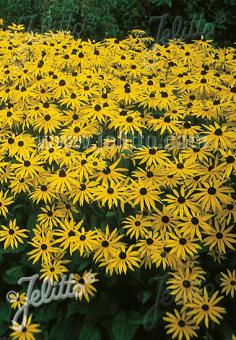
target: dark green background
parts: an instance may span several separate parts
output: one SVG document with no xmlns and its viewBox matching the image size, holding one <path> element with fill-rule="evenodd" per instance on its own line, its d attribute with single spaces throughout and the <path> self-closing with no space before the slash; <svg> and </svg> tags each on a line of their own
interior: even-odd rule
<svg viewBox="0 0 236 340">
<path fill-rule="evenodd" d="M 193 17 L 199 19 L 202 14 L 201 27 L 202 30 L 207 23 L 213 23 L 215 28 L 214 39 L 222 45 L 233 44 L 236 28 L 235 20 L 236 16 L 236 0 L 180 0 L 176 1 L 172 0 L 7 0 L 0 0 L 1 17 L 5 19 L 6 23 L 16 22 L 25 24 L 27 28 L 39 31 L 44 31 L 50 29 L 57 29 L 70 30 L 76 32 L 80 32 L 83 38 L 101 39 L 112 36 L 121 37 L 125 36 L 130 29 L 137 28 L 141 28 L 146 30 L 156 37 L 158 23 L 149 25 L 149 19 L 153 16 L 157 16 L 169 13 L 168 21 L 165 28 L 171 28 L 173 21 L 176 16 L 181 15 L 186 22 L 187 27 Z"/>
</svg>

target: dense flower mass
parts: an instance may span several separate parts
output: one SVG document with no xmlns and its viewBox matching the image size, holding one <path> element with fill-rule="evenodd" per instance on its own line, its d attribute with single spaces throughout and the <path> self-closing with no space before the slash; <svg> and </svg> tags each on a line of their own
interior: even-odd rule
<svg viewBox="0 0 236 340">
<path fill-rule="evenodd" d="M 234 297 L 236 289 L 235 271 L 230 263 L 231 254 L 235 251 L 236 235 L 235 225 L 236 209 L 235 184 L 236 160 L 235 152 L 236 140 L 236 97 L 235 50 L 231 48 L 216 49 L 208 42 L 201 40 L 190 43 L 171 41 L 165 45 L 151 44 L 151 40 L 143 32 L 135 31 L 123 41 L 111 38 L 99 42 L 76 40 L 66 32 L 39 34 L 26 33 L 13 27 L 0 31 L 0 158 L 0 242 L 2 249 L 24 247 L 29 262 L 39 269 L 41 277 L 56 280 L 68 270 L 68 263 L 73 259 L 90 258 L 90 265 L 106 275 L 120 275 L 139 268 L 163 270 L 168 273 L 167 287 L 177 306 L 164 317 L 168 334 L 180 339 L 196 336 L 200 326 L 208 327 L 210 321 L 220 323 L 226 310 L 220 305 L 224 295 Z M 210 296 L 206 289 L 206 273 L 203 260 L 206 256 L 219 263 L 228 259 L 216 290 Z M 28 206 L 34 212 L 30 227 L 25 220 L 18 220 L 16 213 L 19 202 Z M 83 277 L 76 273 L 75 279 L 85 286 L 86 294 L 78 295 L 80 301 L 83 297 L 88 301 L 97 292 L 93 284 L 86 284 Z M 38 331 L 37 325 L 30 325 L 31 317 L 26 325 L 31 336 Z M 26 339 L 22 331 L 12 333 L 14 338 Z"/>
</svg>

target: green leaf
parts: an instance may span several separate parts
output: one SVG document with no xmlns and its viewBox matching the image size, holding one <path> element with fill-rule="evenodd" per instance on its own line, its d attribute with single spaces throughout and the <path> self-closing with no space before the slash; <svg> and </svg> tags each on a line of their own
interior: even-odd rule
<svg viewBox="0 0 236 340">
<path fill-rule="evenodd" d="M 69 302 L 67 306 L 67 312 L 65 317 L 66 319 L 72 315 L 75 314 L 79 313 L 80 308 L 79 304 L 77 300 L 73 300 Z"/>
<path fill-rule="evenodd" d="M 84 323 L 79 334 L 79 336 L 78 340 L 101 340 L 101 334 L 98 328 L 96 327 L 91 323 Z"/>
<path fill-rule="evenodd" d="M 139 301 L 143 304 L 144 304 L 149 300 L 152 295 L 152 291 L 142 290 L 144 291 L 141 291 L 139 292 L 137 298 L 138 298 L 138 302 Z"/>
<path fill-rule="evenodd" d="M 81 324 L 80 325 L 80 321 L 77 317 L 73 317 L 73 316 L 68 319 L 58 319 L 57 323 L 55 323 L 52 327 L 50 331 L 49 339 L 53 339 L 60 340 L 70 339 L 77 340 Z"/>
<path fill-rule="evenodd" d="M 33 213 L 29 216 L 27 220 L 27 225 L 25 225 L 29 228 L 31 228 L 35 226 L 37 221 L 37 215 L 35 212 Z"/>
<path fill-rule="evenodd" d="M 120 311 L 114 318 L 112 324 L 112 332 L 115 340 L 131 340 L 134 336 L 136 332 L 138 327 L 139 327 L 137 323 L 135 323 L 135 318 L 138 317 L 138 314 L 134 312 L 129 312 L 128 314 L 124 311 Z"/>
<path fill-rule="evenodd" d="M 1 323 L 0 334 L 0 336 L 2 336 L 6 334 L 9 328 L 7 323 Z M 1 308 L 0 311 L 1 313 Z"/>
<path fill-rule="evenodd" d="M 16 284 L 18 280 L 22 277 L 22 266 L 17 266 L 9 269 L 5 272 L 4 281 L 9 284 Z"/>
<path fill-rule="evenodd" d="M 85 270 L 88 266 L 90 262 L 90 259 L 88 258 L 81 258 L 80 263 L 78 267 L 78 272 Z"/>
<path fill-rule="evenodd" d="M 7 301 L 5 301 L 4 304 L 0 305 L 0 320 L 3 321 L 10 322 L 11 312 L 11 307 L 9 302 Z"/>
</svg>

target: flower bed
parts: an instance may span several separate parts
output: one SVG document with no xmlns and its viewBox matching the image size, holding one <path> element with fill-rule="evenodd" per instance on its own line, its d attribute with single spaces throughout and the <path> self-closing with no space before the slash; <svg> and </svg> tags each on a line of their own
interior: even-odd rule
<svg viewBox="0 0 236 340">
<path fill-rule="evenodd" d="M 165 45 L 151 44 L 152 40 L 141 31 L 135 31 L 122 41 L 112 38 L 99 42 L 75 40 L 67 33 L 30 34 L 21 31 L 21 27 L 14 26 L 9 29 L 0 31 L 1 82 L 0 87 L 1 108 L 0 113 L 1 132 L 0 147 L 0 211 L 1 273 L 4 294 L 16 287 L 19 278 L 39 273 L 41 280 L 47 278 L 58 283 L 64 273 L 74 273 L 73 279 L 76 301 L 70 302 L 66 316 L 62 307 L 59 312 L 54 308 L 46 318 L 42 312 L 30 310 L 41 327 L 45 339 L 60 339 L 60 326 L 77 329 L 69 320 L 72 314 L 79 318 L 80 311 L 86 304 L 99 305 L 107 292 L 126 281 L 126 290 L 142 290 L 141 304 L 153 303 L 152 277 L 161 278 L 157 303 L 161 329 L 179 339 L 205 335 L 214 323 L 223 323 L 227 305 L 231 308 L 229 296 L 234 297 L 236 286 L 234 243 L 236 243 L 235 223 L 235 143 L 236 139 L 235 122 L 236 85 L 234 48 L 216 49 L 208 42 L 202 40 L 186 44 L 180 41 L 172 41 Z M 112 326 L 87 326 L 88 319 L 84 318 L 85 324 L 79 324 L 78 332 L 92 334 L 90 338 L 98 339 L 108 335 L 116 339 L 130 339 L 141 334 L 147 309 L 141 308 L 131 315 L 115 305 L 106 320 L 112 320 Z M 30 315 L 22 328 L 16 330 L 13 323 L 12 338 L 23 339 L 36 336 L 39 327 L 32 324 Z M 21 287 L 22 291 L 11 297 L 12 308 L 21 308 L 26 300 L 25 289 Z M 2 333 L 7 333 L 7 324 L 10 320 L 9 302 L 2 302 L 4 327 Z M 167 294 L 170 303 L 163 303 L 159 295 Z"/>
</svg>

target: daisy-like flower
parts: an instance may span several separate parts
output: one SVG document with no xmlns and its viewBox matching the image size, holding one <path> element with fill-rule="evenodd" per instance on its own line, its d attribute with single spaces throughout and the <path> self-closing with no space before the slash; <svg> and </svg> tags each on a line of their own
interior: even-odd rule
<svg viewBox="0 0 236 340">
<path fill-rule="evenodd" d="M 217 168 L 218 170 L 223 172 L 223 176 L 227 178 L 229 178 L 230 175 L 235 173 L 236 171 L 236 159 L 234 151 L 230 150 L 224 151 L 226 150 L 222 150 L 220 151 L 223 157 L 222 161 L 223 161 Z"/>
<path fill-rule="evenodd" d="M 168 323 L 165 327 L 167 330 L 167 334 L 171 334 L 173 339 L 175 339 L 182 340 L 184 337 L 186 340 L 190 340 L 193 337 L 197 337 L 197 333 L 196 332 L 199 328 L 192 319 L 190 315 L 182 310 L 180 313 L 177 309 L 174 309 L 174 313 L 167 312 L 163 319 Z"/>
<path fill-rule="evenodd" d="M 24 293 L 14 292 L 14 293 L 12 292 L 8 297 L 11 304 L 11 307 L 14 309 L 18 309 L 22 307 L 25 303 L 27 299 L 26 294 Z"/>
<path fill-rule="evenodd" d="M 58 237 L 55 241 L 55 244 L 60 244 L 60 248 L 62 248 L 62 250 L 70 249 L 70 253 L 72 253 L 72 249 L 75 241 L 75 236 L 79 234 L 78 233 L 83 223 L 83 220 L 77 223 L 72 219 L 64 219 L 63 221 L 59 221 L 59 224 L 60 228 L 55 230 L 54 233 L 55 236 Z"/>
<path fill-rule="evenodd" d="M 188 266 L 187 268 L 181 269 L 175 272 L 171 273 L 171 278 L 167 280 L 167 286 L 170 291 L 170 295 L 174 295 L 176 301 L 183 300 L 184 303 L 194 300 L 192 298 L 200 293 L 200 286 L 204 278 L 196 272 L 192 271 L 191 272 Z"/>
<path fill-rule="evenodd" d="M 235 228 L 234 227 L 233 225 L 229 226 L 227 225 L 226 221 L 221 222 L 215 221 L 214 226 L 205 231 L 206 236 L 204 239 L 204 244 L 208 246 L 210 246 L 209 247 L 211 251 L 214 247 L 215 248 L 221 253 L 225 254 L 227 248 L 233 250 L 236 248 L 233 246 L 236 242 L 236 234 L 231 231 Z"/>
<path fill-rule="evenodd" d="M 0 191 L 0 215 L 4 215 L 2 216 L 7 217 L 8 210 L 8 206 L 12 204 L 15 201 L 10 197 L 8 197 L 8 191 L 4 192 L 1 189 Z"/>
<path fill-rule="evenodd" d="M 127 273 L 127 269 L 134 270 L 135 267 L 139 267 L 140 260 L 138 251 L 134 250 L 134 245 L 131 245 L 130 247 L 126 249 L 123 245 L 119 250 L 115 250 L 112 255 L 110 259 L 107 262 L 105 261 L 101 263 L 101 266 L 106 266 L 106 273 L 110 274 L 111 276 L 114 272 L 117 274 Z"/>
<path fill-rule="evenodd" d="M 51 263 L 51 256 L 55 253 L 59 252 L 60 250 L 59 248 L 54 246 L 55 242 L 53 238 L 52 232 L 48 231 L 45 235 L 41 235 L 36 236 L 32 242 L 28 242 L 35 248 L 29 252 L 28 251 L 29 258 L 34 263 L 40 260 L 44 263 L 48 264 Z"/>
<path fill-rule="evenodd" d="M 190 234 L 192 238 L 193 237 L 197 236 L 201 241 L 202 239 L 202 232 L 207 231 L 211 228 L 209 223 L 207 223 L 211 217 L 211 215 L 205 215 L 198 213 L 185 217 L 182 217 L 181 220 L 178 225 L 180 228 L 181 233 L 185 236 Z"/>
<path fill-rule="evenodd" d="M 47 180 L 49 188 L 56 191 L 55 192 L 63 193 L 66 190 L 72 191 L 72 185 L 76 185 L 77 183 L 76 179 L 77 175 L 76 172 L 71 169 L 65 170 L 67 169 L 60 169 L 59 171 L 55 173 L 50 175 Z"/>
<path fill-rule="evenodd" d="M 145 183 L 140 179 L 137 181 L 132 180 L 132 181 L 129 187 L 129 200 L 133 203 L 130 203 L 134 206 L 135 206 L 139 205 L 140 207 L 141 212 L 143 212 L 145 208 L 148 208 L 148 210 L 152 210 L 150 209 L 156 210 L 156 207 L 155 202 L 160 202 L 160 197 L 158 196 L 162 193 L 160 191 L 156 189 L 154 185 L 150 183 Z"/>
<path fill-rule="evenodd" d="M 28 230 L 26 229 L 20 229 L 20 228 L 16 223 L 16 219 L 9 221 L 9 225 L 7 226 L 0 225 L 0 241 L 4 242 L 4 249 L 6 249 L 8 247 L 14 248 L 18 248 L 19 245 L 24 243 L 24 239 L 29 237 L 28 236 L 27 234 Z"/>
<path fill-rule="evenodd" d="M 151 166 L 153 165 L 157 166 L 158 164 L 160 165 L 164 165 L 169 162 L 168 153 L 162 150 L 158 150 L 157 148 L 152 148 L 144 147 L 139 149 L 138 148 L 135 152 L 134 157 L 135 160 L 139 160 L 140 164 L 146 163 L 147 166 Z"/>
<path fill-rule="evenodd" d="M 210 298 L 209 296 L 205 287 L 204 288 L 203 294 L 199 294 L 199 295 L 194 297 L 192 302 L 186 304 L 186 307 L 190 308 L 189 315 L 193 317 L 193 319 L 196 323 L 198 326 L 203 320 L 207 328 L 209 327 L 209 322 L 210 320 L 218 324 L 220 324 L 220 320 L 221 318 L 222 320 L 223 316 L 222 314 L 226 313 L 226 312 L 225 308 L 218 306 L 219 300 L 220 302 L 223 298 L 222 296 L 218 296 L 219 292 L 217 290 Z"/>
<path fill-rule="evenodd" d="M 96 231 L 96 243 L 93 250 L 94 252 L 94 258 L 95 262 L 99 261 L 103 262 L 103 260 L 108 261 L 114 252 L 119 249 L 123 244 L 124 243 L 120 241 L 123 237 L 123 235 L 119 235 L 118 231 L 116 228 L 112 231 L 109 230 L 109 226 L 107 225 L 105 230 L 104 232 L 98 229 Z"/>
<path fill-rule="evenodd" d="M 230 195 L 233 191 L 232 188 L 222 185 L 224 184 L 220 181 L 209 181 L 209 183 L 207 182 L 202 183 L 202 188 L 198 188 L 197 190 L 198 192 L 193 194 L 193 199 L 198 202 L 201 203 L 203 209 L 208 213 L 211 209 L 215 212 L 221 210 L 221 204 L 229 204 L 233 201 Z"/>
<path fill-rule="evenodd" d="M 38 173 L 43 171 L 42 166 L 43 162 L 41 161 L 41 157 L 34 152 L 33 154 L 32 154 L 28 157 L 23 157 L 15 156 L 18 163 L 12 165 L 16 172 L 20 177 L 25 177 L 30 176 L 32 177 L 37 176 Z"/>
<path fill-rule="evenodd" d="M 131 238 L 135 238 L 136 240 L 140 237 L 144 237 L 146 233 L 147 233 L 149 228 L 151 228 L 151 223 L 149 218 L 144 216 L 141 214 L 137 214 L 134 216 L 130 216 L 124 219 L 122 223 L 124 224 L 123 228 L 128 230 L 125 231 L 127 236 L 128 236 Z"/>
<path fill-rule="evenodd" d="M 179 159 L 175 158 L 175 162 L 173 163 L 168 164 L 168 174 L 170 175 L 174 175 L 179 176 L 185 179 L 188 177 L 193 177 L 196 173 L 197 175 L 196 165 L 191 158 L 186 160 L 185 161 L 181 155 L 180 154 Z"/>
<path fill-rule="evenodd" d="M 78 274 L 74 274 L 73 277 L 72 281 L 74 285 L 73 290 L 75 294 L 75 298 L 80 300 L 81 301 L 84 297 L 87 302 L 91 301 L 90 300 L 92 296 L 93 297 L 95 294 L 97 290 L 96 289 L 93 285 L 94 283 L 99 281 L 96 277 L 97 273 L 93 273 L 92 270 L 88 270 L 90 271 L 85 271 L 82 276 Z"/>
<path fill-rule="evenodd" d="M 184 216 L 190 216 L 191 212 L 198 213 L 199 211 L 198 207 L 194 203 L 192 196 L 193 198 L 193 191 L 191 190 L 187 192 L 185 192 L 185 190 L 183 186 L 181 186 L 180 191 L 179 193 L 177 190 L 173 189 L 173 194 L 167 194 L 165 199 L 163 199 L 163 201 L 168 203 L 168 208 L 169 206 L 170 211 L 172 211 L 174 216 L 178 216 L 182 218 Z"/>
<path fill-rule="evenodd" d="M 235 137 L 235 133 L 234 132 L 229 130 L 227 125 L 221 126 L 217 123 L 214 123 L 214 125 L 206 126 L 205 127 L 207 131 L 206 134 L 206 139 L 205 141 L 207 146 L 211 149 L 215 149 L 220 148 L 225 149 L 229 148 L 233 148 L 233 141 Z"/>
<path fill-rule="evenodd" d="M 96 244 L 96 232 L 93 230 L 85 231 L 85 229 L 83 226 L 76 234 L 73 239 L 74 242 L 72 246 L 72 252 L 79 250 L 80 254 L 80 256 L 83 256 L 84 253 L 93 251 L 94 248 Z"/>
<path fill-rule="evenodd" d="M 58 209 L 56 209 L 54 205 L 51 206 L 47 205 L 46 206 L 41 208 L 41 212 L 38 216 L 37 219 L 40 225 L 43 225 L 44 227 L 48 227 L 52 229 L 52 228 L 60 223 L 60 213 Z"/>
<path fill-rule="evenodd" d="M 107 203 L 109 209 L 111 209 L 113 205 L 114 206 L 118 207 L 120 204 L 120 206 L 123 211 L 124 207 L 124 204 L 127 200 L 127 188 L 126 184 L 121 182 L 121 183 L 114 184 L 110 185 L 106 184 L 100 185 L 93 189 L 94 199 L 100 201 L 102 206 L 103 206 Z"/>
<path fill-rule="evenodd" d="M 42 267 L 40 271 L 42 273 L 40 277 L 42 279 L 46 279 L 50 280 L 51 284 L 53 284 L 55 280 L 57 283 L 64 273 L 68 272 L 68 269 L 61 263 L 63 262 L 59 260 L 55 260 L 50 263 L 42 263 Z"/>
<path fill-rule="evenodd" d="M 226 293 L 224 294 L 229 295 L 233 298 L 235 293 L 236 293 L 236 274 L 235 269 L 231 272 L 228 268 L 227 270 L 227 274 L 222 272 L 221 273 L 221 279 L 220 277 L 221 282 L 220 286 L 221 286 L 222 293 Z"/>
<path fill-rule="evenodd" d="M 125 172 L 128 170 L 125 168 L 120 168 L 116 166 L 120 163 L 120 159 L 117 160 L 117 161 L 112 164 L 108 165 L 100 172 L 99 172 L 95 175 L 96 177 L 96 181 L 100 182 L 103 184 L 111 184 L 115 183 L 115 184 L 125 179 L 126 176 L 119 172 Z"/>
<path fill-rule="evenodd" d="M 182 259 L 186 259 L 187 255 L 193 256 L 193 255 L 197 253 L 200 248 L 201 250 L 201 246 L 197 243 L 198 239 L 191 238 L 190 235 L 189 235 L 185 237 L 183 236 L 179 233 L 178 235 L 172 234 L 171 233 L 170 238 L 171 239 L 167 240 L 167 247 L 171 248 L 170 252 L 172 255 L 172 253 L 176 254 L 178 258 Z"/>
<path fill-rule="evenodd" d="M 12 324 L 12 326 L 10 327 L 13 331 L 11 333 L 11 338 L 14 340 L 35 340 L 35 334 L 40 333 L 41 331 L 39 328 L 39 326 L 41 325 L 32 323 L 32 316 L 31 314 L 28 318 L 23 320 L 23 325 L 18 324 L 18 323 L 13 321 Z"/>
</svg>

